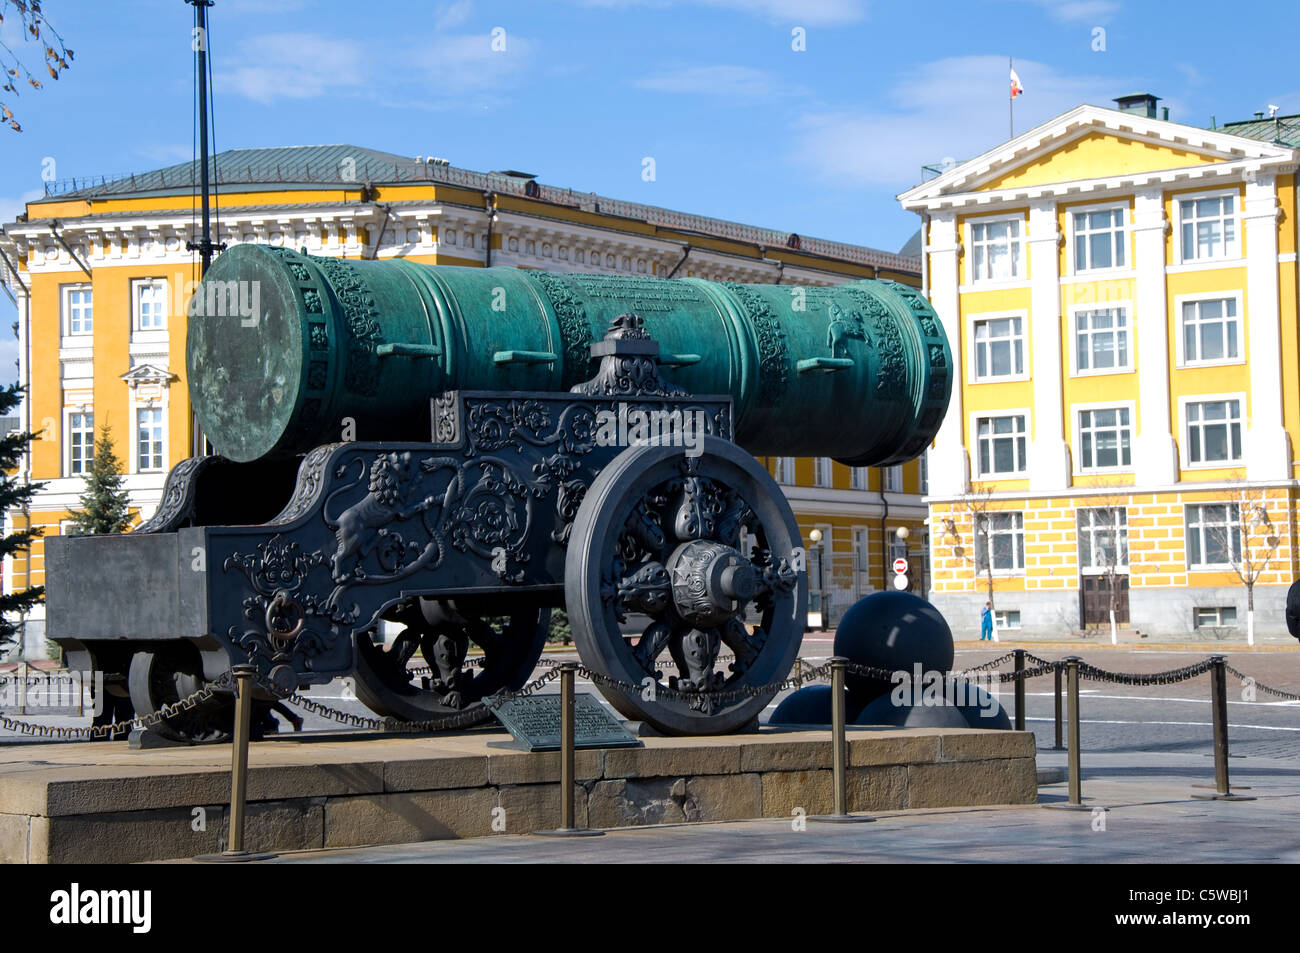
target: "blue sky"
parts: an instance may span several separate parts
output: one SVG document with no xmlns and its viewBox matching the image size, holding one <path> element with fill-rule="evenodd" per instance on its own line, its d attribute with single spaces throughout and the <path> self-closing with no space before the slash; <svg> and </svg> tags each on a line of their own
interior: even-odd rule
<svg viewBox="0 0 1300 953">
<path fill-rule="evenodd" d="M 218 148 L 342 142 L 408 155 L 437 155 L 474 170 L 513 168 L 536 173 L 544 183 L 896 251 L 919 224 L 894 198 L 920 179 L 922 164 L 971 157 L 1007 138 L 1007 58 L 1013 56 L 1027 94 L 1016 103 L 1017 132 L 1086 101 L 1108 106 L 1112 97 L 1139 90 L 1161 95 L 1174 120 L 1200 125 L 1246 118 L 1274 103 L 1285 113 L 1300 113 L 1300 79 L 1293 66 L 1300 16 L 1294 3 L 1136 2 L 1132 0 L 983 0 L 920 3 L 861 0 L 537 0 L 522 2 L 382 0 L 218 0 L 210 11 Z M 178 0 L 45 0 L 45 11 L 77 56 L 62 78 L 13 101 L 23 134 L 0 129 L 0 217 L 6 222 L 42 189 L 42 164 L 52 157 L 57 178 L 148 170 L 192 157 L 192 8 Z M 12 380 L 11 304 L 0 298 L 0 377 Z M 655 158 L 656 180 L 641 178 L 644 158 Z M 504 29 L 504 51 L 491 48 L 495 28 Z M 12 47 L 19 41 L 8 21 L 0 34 Z M 794 50 L 794 29 L 802 28 L 806 49 Z"/>
</svg>

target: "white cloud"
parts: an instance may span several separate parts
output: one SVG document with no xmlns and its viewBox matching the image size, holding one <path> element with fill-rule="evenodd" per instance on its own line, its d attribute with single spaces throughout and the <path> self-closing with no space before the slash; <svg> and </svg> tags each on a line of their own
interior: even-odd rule
<svg viewBox="0 0 1300 953">
<path fill-rule="evenodd" d="M 27 203 L 43 197 L 44 189 L 29 189 L 16 197 L 8 196 L 0 196 L 0 224 L 8 224 L 13 222 L 18 214 L 25 212 Z"/>
<path fill-rule="evenodd" d="M 582 6 L 612 9 L 619 9 L 637 6 L 659 9 L 675 5 L 696 5 L 752 14 L 769 20 L 796 25 L 834 25 L 858 22 L 865 18 L 868 5 L 866 0 L 676 0 L 614 0 L 577 0 Z"/>
<path fill-rule="evenodd" d="M 825 180 L 901 191 L 921 180 L 921 166 L 935 164 L 950 156 L 960 161 L 980 154 L 1008 137 L 1008 68 L 1005 56 L 979 55 L 937 60 L 903 76 L 880 101 L 893 105 L 891 109 L 813 112 L 796 123 L 796 142 L 790 158 Z M 1017 134 L 1087 101 L 1108 106 L 1115 89 L 1125 85 L 1123 78 L 1065 75 L 1042 63 L 1019 59 L 1015 65 L 1027 92 L 1015 102 L 1015 126 Z"/>
<path fill-rule="evenodd" d="M 280 99 L 305 99 L 320 96 L 339 88 L 360 87 L 364 85 L 367 60 L 359 43 L 311 33 L 277 33 L 253 37 L 242 42 L 233 61 L 241 65 L 215 74 L 214 80 L 219 90 L 228 90 L 265 105 Z"/>
<path fill-rule="evenodd" d="M 441 4 L 434 13 L 434 24 L 437 29 L 449 29 L 459 25 L 467 19 L 472 11 L 473 7 L 471 0 L 455 0 L 455 2 Z"/>
<path fill-rule="evenodd" d="M 659 92 L 718 97 L 728 99 L 754 99 L 793 94 L 800 91 L 770 73 L 748 67 L 731 65 L 713 65 L 670 69 L 636 81 L 634 85 L 640 88 Z"/>
<path fill-rule="evenodd" d="M 1056 20 L 1067 23 L 1081 23 L 1093 25 L 1109 22 L 1120 10 L 1121 4 L 1116 0 L 1013 0 L 1013 2 L 1030 3 L 1049 13 Z"/>
</svg>

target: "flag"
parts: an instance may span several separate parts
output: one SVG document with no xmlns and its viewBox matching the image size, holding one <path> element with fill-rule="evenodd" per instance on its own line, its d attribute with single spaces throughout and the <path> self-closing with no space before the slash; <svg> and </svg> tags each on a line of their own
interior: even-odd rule
<svg viewBox="0 0 1300 953">
<path fill-rule="evenodd" d="M 1010 68 L 1010 95 L 1012 99 L 1024 93 L 1024 89 L 1019 77 L 1014 68 Z"/>
</svg>

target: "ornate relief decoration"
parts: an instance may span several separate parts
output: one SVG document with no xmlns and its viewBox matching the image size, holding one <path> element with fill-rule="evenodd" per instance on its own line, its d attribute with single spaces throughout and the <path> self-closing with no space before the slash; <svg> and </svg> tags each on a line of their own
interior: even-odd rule
<svg viewBox="0 0 1300 953">
<path fill-rule="evenodd" d="M 759 358 L 760 400 L 761 406 L 773 406 L 778 402 L 790 377 L 790 363 L 789 350 L 784 331 L 765 299 L 746 285 L 733 282 L 721 282 L 740 301 L 755 326 Z"/>
</svg>

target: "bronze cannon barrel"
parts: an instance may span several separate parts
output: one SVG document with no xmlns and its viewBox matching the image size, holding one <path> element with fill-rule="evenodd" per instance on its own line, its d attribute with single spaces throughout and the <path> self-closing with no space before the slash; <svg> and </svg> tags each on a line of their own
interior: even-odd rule
<svg viewBox="0 0 1300 953">
<path fill-rule="evenodd" d="M 239 244 L 216 259 L 191 303 L 187 344 L 188 385 L 197 419 L 217 452 L 237 462 L 290 455 L 339 440 L 429 440 L 431 399 L 449 390 L 564 391 L 589 378 L 596 367 L 589 350 L 619 313 L 636 312 L 658 344 L 666 378 L 696 395 L 729 395 L 735 404 L 736 442 L 754 455 L 829 456 L 854 466 L 884 466 L 912 459 L 929 445 L 943 420 L 952 387 L 952 353 L 934 310 L 916 290 L 894 282 L 862 280 L 832 287 L 745 284 L 699 280 L 432 266 L 402 260 L 362 261 L 310 256 L 275 247 Z"/>
</svg>

